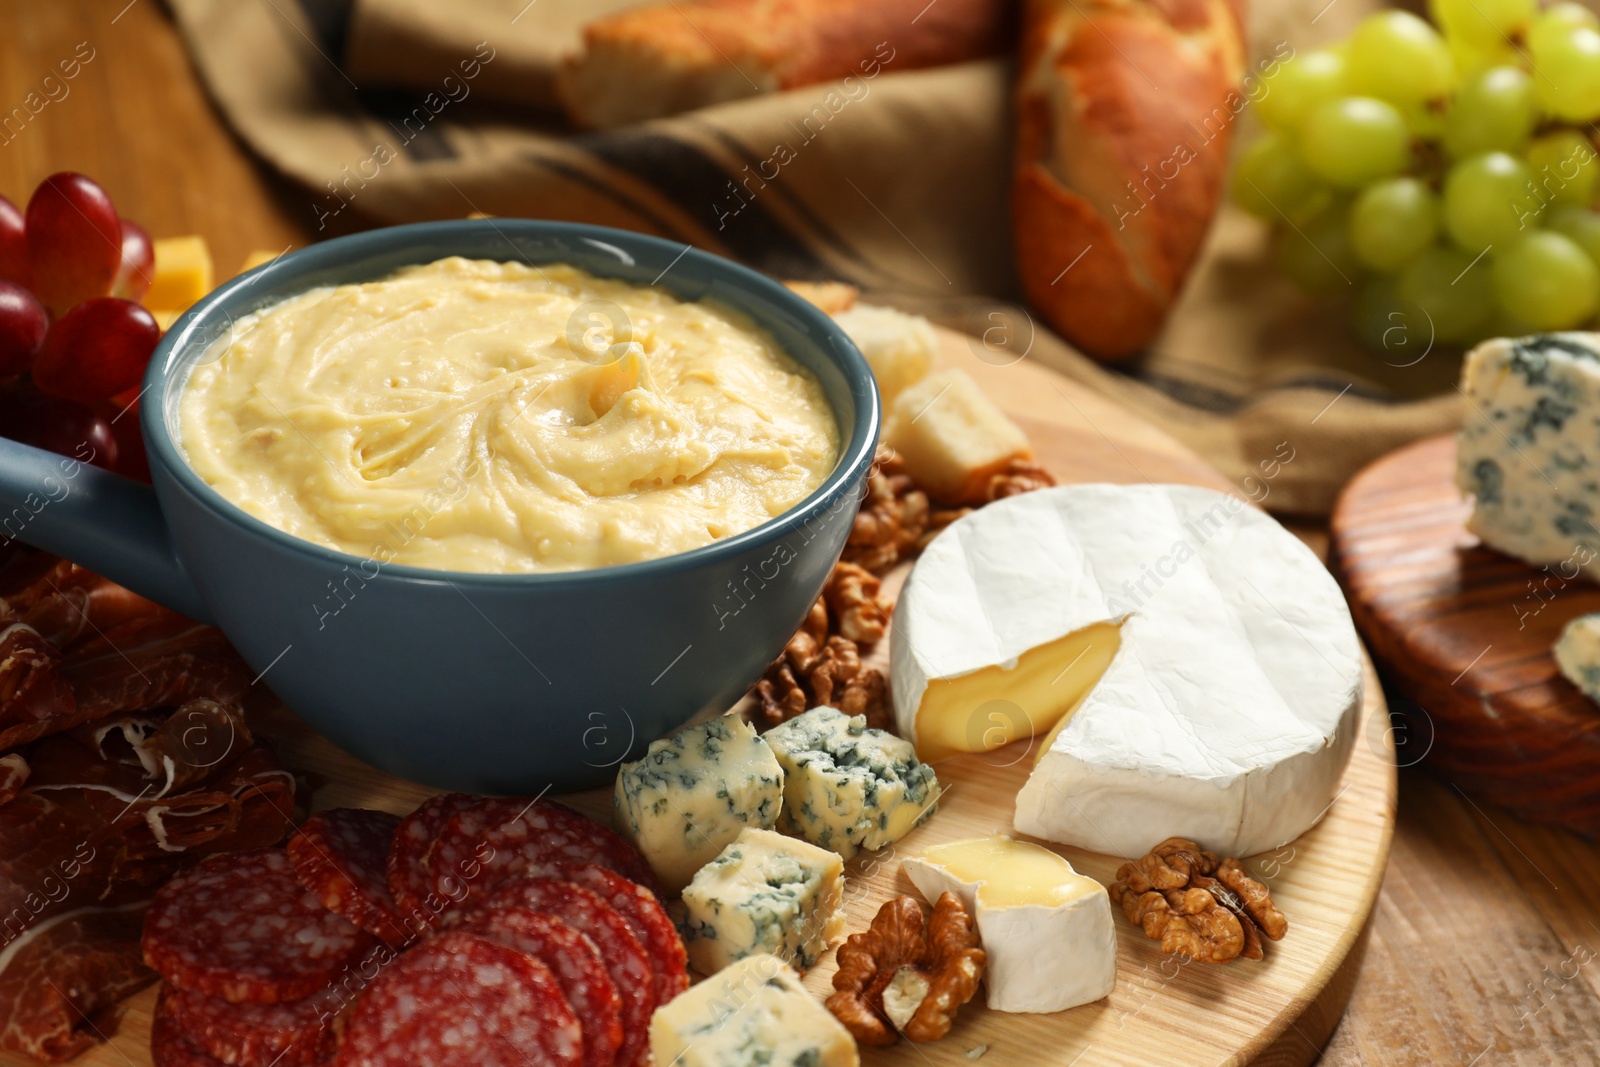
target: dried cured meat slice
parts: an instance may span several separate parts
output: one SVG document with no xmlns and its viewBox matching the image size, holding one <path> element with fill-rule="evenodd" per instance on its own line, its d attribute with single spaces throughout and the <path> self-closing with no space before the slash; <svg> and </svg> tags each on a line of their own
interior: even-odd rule
<svg viewBox="0 0 1600 1067">
<path fill-rule="evenodd" d="M 10 957 L 0 975 L 0 1047 L 43 1062 L 63 1063 L 92 1048 L 100 1038 L 96 1020 L 120 1000 L 155 981 L 157 976 L 142 964 L 140 953 L 141 908 L 135 906 L 105 909 L 84 909 L 30 926 L 19 932 L 9 911 L 0 937 Z M 61 877 L 50 879 L 57 885 L 67 884 Z"/>
<path fill-rule="evenodd" d="M 63 660 L 61 674 L 77 694 L 78 709 L 76 722 L 65 723 L 62 728 L 125 712 L 182 704 L 203 697 L 223 703 L 237 703 L 247 691 L 255 675 L 218 631 L 169 612 L 132 618 L 75 647 Z"/>
<path fill-rule="evenodd" d="M 583 1033 L 584 1067 L 613 1067 L 622 1041 L 621 998 L 594 941 L 558 918 L 520 906 L 510 906 L 476 912 L 459 927 L 535 957 L 550 968 L 578 1019 Z"/>
<path fill-rule="evenodd" d="M 441 834 L 428 860 L 434 894 L 454 900 L 480 899 L 505 880 L 546 874 L 552 866 L 594 864 L 609 868 L 654 890 L 655 878 L 639 851 L 606 827 L 559 804 L 537 798 L 481 798 L 459 811 Z"/>
<path fill-rule="evenodd" d="M 25 622 L 36 629 L 57 649 L 69 651 L 76 643 L 117 627 L 134 618 L 174 613 L 84 568 L 60 559 L 26 586 L 7 595 L 8 606 Z"/>
<path fill-rule="evenodd" d="M 530 955 L 471 933 L 452 930 L 405 952 L 378 976 L 351 1011 L 335 1060 L 338 1067 L 409 1067 L 414 1064 L 444 1067 L 583 1067 L 582 1028 L 549 968 Z"/>
<path fill-rule="evenodd" d="M 191 1047 L 231 1067 L 313 1067 L 331 1057 L 335 1041 L 332 1022 L 342 1003 L 334 989 L 326 989 L 301 1000 L 269 1005 L 233 1003 L 168 986 L 163 992 L 158 1012 L 167 1012 Z"/>
<path fill-rule="evenodd" d="M 647 953 L 655 975 L 656 1003 L 663 1006 L 689 987 L 685 946 L 672 921 L 654 894 L 636 883 L 610 870 L 592 864 L 559 868 L 554 875 L 591 890 L 622 916 Z"/>
<path fill-rule="evenodd" d="M 333 983 L 343 970 L 372 945 L 370 936 L 322 905 L 302 886 L 284 849 L 213 856 L 172 880 L 158 892 L 146 916 L 143 941 L 145 961 L 174 986 L 239 1003 L 276 1003 L 304 998 Z"/>
<path fill-rule="evenodd" d="M 621 1067 L 628 1067 L 649 1062 L 648 1024 L 656 1006 L 654 973 L 642 946 L 624 919 L 595 893 L 579 885 L 556 878 L 533 878 L 504 882 L 482 904 L 483 910 L 520 906 L 555 916 L 590 938 L 598 948 L 621 997 L 623 1040 L 615 1061 Z"/>
<path fill-rule="evenodd" d="M 11 753 L 0 757 L 0 805 L 3 805 L 18 794 L 30 775 L 31 769 L 25 758 L 17 753 Z"/>
<path fill-rule="evenodd" d="M 386 863 L 386 878 L 397 909 L 409 930 L 425 930 L 431 927 L 449 901 L 435 896 L 427 862 L 430 853 L 450 820 L 460 811 L 482 799 L 468 794 L 451 793 L 432 796 L 400 822 L 394 833 Z"/>
<path fill-rule="evenodd" d="M 98 901 L 112 907 L 146 900 L 162 882 L 208 853 L 260 848 L 282 840 L 294 811 L 295 781 L 264 748 L 251 747 L 239 758 L 214 769 L 203 786 L 156 800 L 157 786 L 148 780 L 136 760 L 130 765 L 102 760 L 67 733 L 36 744 L 29 754 L 31 773 L 24 790 L 0 809 L 0 941 L 7 941 L 55 916 Z M 5 1025 L 5 1010 L 0 1004 L 0 1029 Z"/>
<path fill-rule="evenodd" d="M 307 820 L 287 843 L 287 850 L 302 883 L 317 896 L 322 905 L 396 947 L 410 939 L 388 886 L 386 870 L 391 843 L 401 819 L 384 811 L 344 808 L 321 812 Z"/>
<path fill-rule="evenodd" d="M 11 748 L 57 731 L 69 728 L 94 716 L 82 712 L 71 688 L 61 676 L 63 662 L 58 652 L 32 628 L 19 622 L 0 628 L 0 750 Z"/>
</svg>

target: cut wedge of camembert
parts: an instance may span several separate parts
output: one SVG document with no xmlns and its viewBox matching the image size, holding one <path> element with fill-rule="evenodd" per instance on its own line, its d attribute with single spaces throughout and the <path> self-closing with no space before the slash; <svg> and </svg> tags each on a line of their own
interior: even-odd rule
<svg viewBox="0 0 1600 1067">
<path fill-rule="evenodd" d="M 986 986 L 988 1007 L 999 1011 L 1045 1013 L 1056 1012 L 1101 999 L 1113 990 L 1116 972 L 1116 937 L 1108 893 L 1100 883 L 1076 872 L 1064 858 L 1040 846 L 1000 836 L 956 841 L 936 846 L 903 861 L 905 871 L 922 894 L 931 902 L 947 891 L 955 893 L 972 913 L 987 957 Z"/>
<path fill-rule="evenodd" d="M 1362 697 L 1362 664 L 1356 632 L 1337 584 L 1308 548 L 1266 515 L 1233 496 L 1195 487 L 1082 485 L 1036 491 L 996 502 L 952 524 L 931 543 L 912 572 L 899 599 L 892 634 L 892 685 L 899 727 L 925 759 L 990 749 L 1032 734 L 1034 770 L 1018 797 L 1014 825 L 1025 833 L 1103 853 L 1137 856 L 1166 836 L 1183 835 L 1229 855 L 1250 855 L 1288 842 L 1317 822 L 1332 801 L 1352 744 Z"/>
</svg>

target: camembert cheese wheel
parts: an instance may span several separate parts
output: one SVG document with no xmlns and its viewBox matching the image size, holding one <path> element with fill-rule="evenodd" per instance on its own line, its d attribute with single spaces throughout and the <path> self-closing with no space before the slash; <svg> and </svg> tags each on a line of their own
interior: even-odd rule
<svg viewBox="0 0 1600 1067">
<path fill-rule="evenodd" d="M 1021 832 L 1102 853 L 1138 856 L 1169 835 L 1185 836 L 1227 855 L 1248 855 L 1280 846 L 1314 825 L 1331 804 L 1354 738 L 1363 692 L 1362 659 L 1353 623 L 1336 583 L 1310 550 L 1275 521 L 1233 495 L 1187 486 L 1093 484 L 1042 490 L 999 501 L 952 524 L 931 543 L 908 579 L 896 609 L 891 648 L 897 725 L 926 761 L 1030 738 L 1033 770 L 1016 803 L 1015 826 Z"/>
</svg>

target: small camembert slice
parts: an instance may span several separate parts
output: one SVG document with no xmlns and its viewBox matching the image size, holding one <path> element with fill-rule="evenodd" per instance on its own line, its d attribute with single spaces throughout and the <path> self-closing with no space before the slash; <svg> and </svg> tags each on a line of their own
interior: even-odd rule
<svg viewBox="0 0 1600 1067">
<path fill-rule="evenodd" d="M 855 1040 L 839 1021 L 805 990 L 796 974 L 780 958 L 766 953 L 746 957 L 683 993 L 655 1012 L 650 1024 L 650 1048 L 655 1063 L 664 1067 L 748 1067 L 753 1064 L 769 1064 L 775 1067 L 858 1067 L 859 1056 Z"/>
<path fill-rule="evenodd" d="M 1271 518 L 1236 496 L 1188 486 L 1075 485 L 1031 492 L 998 501 L 954 522 L 927 547 L 901 591 L 891 636 L 892 688 L 899 730 L 926 760 L 1032 737 L 1034 769 L 1017 798 L 1014 828 L 1025 834 L 1108 854 L 1142 855 L 1153 839 L 1179 834 L 1231 855 L 1250 855 L 1282 845 L 1315 824 L 1333 800 L 1353 742 L 1363 691 L 1362 657 L 1350 614 L 1335 580 L 1306 546 Z"/>
<path fill-rule="evenodd" d="M 809 968 L 843 932 L 843 862 L 837 853 L 767 830 L 747 827 L 719 856 L 700 870 L 683 893 L 685 942 L 690 963 L 703 975 L 713 975 L 741 958 L 760 953 L 777 954 L 799 969 Z"/>
<path fill-rule="evenodd" d="M 947 891 L 957 894 L 972 913 L 987 956 L 986 990 L 988 1008 L 1009 1012 L 1051 1013 L 1107 997 L 1116 982 L 1116 936 L 1108 893 L 1100 883 L 1076 872 L 1066 860 L 1044 847 L 1000 836 L 955 841 L 929 848 L 904 861 L 904 868 L 919 891 L 931 902 Z"/>
<path fill-rule="evenodd" d="M 623 765 L 616 781 L 615 798 L 619 829 L 637 845 L 668 892 L 677 893 L 748 825 L 771 830 L 779 817 L 783 798 L 783 771 L 767 742 L 748 723 L 734 716 L 721 716 L 652 743 L 643 759 Z"/>
</svg>

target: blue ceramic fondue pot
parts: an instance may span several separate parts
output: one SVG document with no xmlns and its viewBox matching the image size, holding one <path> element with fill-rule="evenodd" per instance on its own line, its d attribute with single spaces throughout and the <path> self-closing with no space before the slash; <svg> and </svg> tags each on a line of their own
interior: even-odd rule
<svg viewBox="0 0 1600 1067">
<path fill-rule="evenodd" d="M 570 791 L 611 781 L 620 762 L 699 713 L 726 709 L 760 675 L 804 618 L 846 542 L 874 453 L 881 413 L 872 374 L 856 348 L 825 314 L 774 281 L 725 259 L 674 242 L 600 227 L 534 220 L 492 219 L 402 225 L 333 240 L 291 253 L 223 285 L 190 309 L 163 338 L 148 368 L 140 417 L 155 488 L 83 465 L 63 479 L 62 457 L 0 439 L 0 517 L 24 510 L 20 540 L 65 556 L 174 609 L 219 626 L 260 678 L 303 719 L 346 751 L 388 772 L 439 787 L 488 792 Z M 403 267 L 449 256 L 544 264 L 554 262 L 741 311 L 819 379 L 840 429 L 841 457 L 826 482 L 798 506 L 761 526 L 694 551 L 629 565 L 565 573 L 493 575 L 385 564 L 296 539 L 223 500 L 187 465 L 174 434 L 178 401 L 188 373 L 239 317 L 314 287 L 379 279 Z"/>
</svg>

